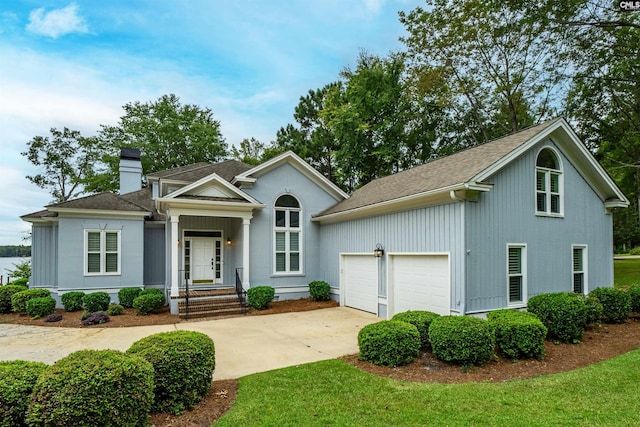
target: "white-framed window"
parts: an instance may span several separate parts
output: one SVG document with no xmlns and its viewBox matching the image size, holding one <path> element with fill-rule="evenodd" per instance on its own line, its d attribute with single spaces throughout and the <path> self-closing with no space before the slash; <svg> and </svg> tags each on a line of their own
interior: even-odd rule
<svg viewBox="0 0 640 427">
<path fill-rule="evenodd" d="M 121 264 L 121 235 L 120 230 L 85 230 L 85 275 L 119 275 Z"/>
<path fill-rule="evenodd" d="M 587 245 L 572 245 L 572 291 L 576 293 L 585 294 L 588 292 L 587 259 Z"/>
<path fill-rule="evenodd" d="M 562 168 L 559 157 L 555 151 L 548 147 L 544 147 L 538 154 L 536 160 L 536 214 L 546 216 L 563 216 L 563 179 Z"/>
<path fill-rule="evenodd" d="M 301 216 L 301 210 L 299 201 L 292 195 L 286 194 L 279 197 L 276 201 L 274 208 L 274 274 L 283 274 L 294 273 L 298 274 L 302 272 L 302 239 Z"/>
<path fill-rule="evenodd" d="M 507 244 L 507 293 L 509 306 L 522 306 L 526 304 L 527 288 L 527 269 L 526 244 Z"/>
</svg>

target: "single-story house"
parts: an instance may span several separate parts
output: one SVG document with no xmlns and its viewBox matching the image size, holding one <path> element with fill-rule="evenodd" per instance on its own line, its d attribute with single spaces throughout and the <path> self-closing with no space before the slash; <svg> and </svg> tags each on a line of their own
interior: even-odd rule
<svg viewBox="0 0 640 427">
<path fill-rule="evenodd" d="M 21 217 L 32 224 L 32 287 L 49 288 L 55 296 L 73 290 L 106 291 L 115 296 L 122 287 L 156 287 L 166 290 L 174 314 L 178 311 L 177 301 L 187 284 L 193 289 L 267 285 L 274 287 L 280 299 L 308 296 L 308 283 L 321 279 L 331 284 L 333 297 L 342 304 L 377 314 L 384 319 L 404 310 L 427 310 L 442 314 L 476 314 L 507 307 L 525 307 L 530 296 L 545 292 L 572 291 L 583 293 L 613 283 L 612 208 L 628 206 L 629 202 L 562 117 L 371 182 L 348 195 L 290 151 L 254 167 L 231 159 L 217 164 L 198 163 L 148 175 L 143 189 L 139 150 L 122 150 L 120 169 L 120 194 L 102 193 L 47 206 L 44 210 Z"/>
</svg>

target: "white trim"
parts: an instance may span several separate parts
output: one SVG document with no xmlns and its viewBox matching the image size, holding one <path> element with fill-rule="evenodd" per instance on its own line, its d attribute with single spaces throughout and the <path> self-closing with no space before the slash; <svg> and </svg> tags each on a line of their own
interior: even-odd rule
<svg viewBox="0 0 640 427">
<path fill-rule="evenodd" d="M 586 295 L 589 293 L 588 268 L 588 244 L 572 244 L 571 247 L 571 291 L 574 291 L 573 287 L 574 275 L 576 272 L 574 269 L 573 251 L 576 249 L 581 249 L 582 260 L 583 288 L 583 294 Z"/>
<path fill-rule="evenodd" d="M 273 214 L 272 229 L 272 252 L 273 256 L 272 265 L 272 277 L 304 275 L 304 237 L 303 214 L 303 208 L 299 198 L 293 194 L 288 192 L 284 192 L 275 196 L 272 210 Z M 284 251 L 285 257 L 285 271 L 277 271 L 277 262 L 276 258 L 277 252 L 276 246 L 277 242 L 276 233 L 285 233 L 285 247 Z M 298 233 L 298 270 L 292 271 L 290 265 L 291 253 L 289 236 L 293 233 Z M 286 195 L 294 198 L 300 207 L 295 208 L 276 206 L 277 200 Z M 276 227 L 276 213 L 278 210 L 285 211 L 285 227 Z M 291 212 L 298 212 L 298 228 L 291 228 L 290 223 Z"/>
<path fill-rule="evenodd" d="M 189 192 L 207 184 L 215 182 L 219 184 L 230 192 L 254 204 L 260 204 L 257 200 L 248 194 L 239 189 L 215 173 L 214 173 L 202 178 L 173 192 L 162 198 L 165 200 L 174 199 L 181 195 L 185 194 Z"/>
<path fill-rule="evenodd" d="M 47 210 L 51 212 L 55 212 L 59 214 L 64 214 L 64 217 L 80 217 L 84 218 L 89 217 L 103 217 L 116 218 L 129 217 L 142 219 L 152 215 L 152 213 L 148 211 L 143 212 L 137 211 L 104 210 L 94 209 L 85 209 L 63 208 L 55 207 L 47 207 Z"/>
<path fill-rule="evenodd" d="M 117 276 L 121 275 L 122 269 L 122 256 L 121 229 L 116 230 L 110 229 L 100 229 L 88 228 L 83 230 L 84 245 L 83 250 L 83 276 L 88 277 L 111 276 Z M 100 248 L 98 253 L 100 257 L 100 272 L 88 272 L 88 260 L 89 256 L 88 247 L 88 237 L 89 233 L 98 233 L 100 236 Z M 106 233 L 116 233 L 117 237 L 117 271 L 113 272 L 106 272 L 106 257 L 107 253 L 106 248 Z"/>
<path fill-rule="evenodd" d="M 205 229 L 183 228 L 180 234 L 181 238 L 181 255 L 183 271 L 183 278 L 186 271 L 186 243 L 188 239 L 190 242 L 190 256 L 191 258 L 189 274 L 189 279 L 193 285 L 193 273 L 191 269 L 193 265 L 193 253 L 194 255 L 193 239 L 213 239 L 214 243 L 213 254 L 215 258 L 215 242 L 220 240 L 220 277 L 218 283 L 218 278 L 215 277 L 215 269 L 212 269 L 213 279 L 212 284 L 224 284 L 224 263 L 226 243 L 224 232 L 224 230 L 218 229 Z M 188 232 L 197 232 L 220 233 L 220 237 L 190 236 L 184 236 Z"/>
<path fill-rule="evenodd" d="M 528 285 L 527 287 L 528 277 L 527 252 L 527 243 L 507 243 L 505 256 L 506 262 L 506 296 L 507 306 L 511 308 L 517 308 L 525 306 L 526 307 L 528 299 Z M 510 285 L 509 280 L 511 276 L 509 270 L 509 248 L 521 248 L 521 272 L 522 282 L 521 286 L 522 300 L 511 302 L 510 299 Z"/>
<path fill-rule="evenodd" d="M 537 152 L 534 161 L 534 207 L 536 216 L 562 218 L 564 218 L 564 200 L 565 196 L 564 185 L 564 166 L 560 154 L 556 148 L 551 145 L 543 145 Z M 557 169 L 551 169 L 544 167 L 537 166 L 538 158 L 544 150 L 550 150 L 553 154 L 559 164 Z M 551 175 L 554 174 L 558 176 L 558 190 L 557 194 L 559 198 L 559 212 L 551 212 L 551 198 L 552 194 L 551 189 Z M 546 211 L 539 211 L 537 201 L 538 193 L 543 193 L 545 196 Z M 545 178 L 545 190 L 542 192 L 538 190 L 537 185 L 538 172 L 543 173 Z"/>
</svg>

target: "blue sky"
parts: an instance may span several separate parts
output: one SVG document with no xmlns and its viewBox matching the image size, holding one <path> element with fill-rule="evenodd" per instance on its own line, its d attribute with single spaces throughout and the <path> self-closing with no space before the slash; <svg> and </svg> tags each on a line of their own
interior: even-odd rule
<svg viewBox="0 0 640 427">
<path fill-rule="evenodd" d="M 123 113 L 121 106 L 129 102 L 154 100 L 164 94 L 176 93 L 183 103 L 195 104 L 212 109 L 229 146 L 251 136 L 265 143 L 274 140 L 278 129 L 293 121 L 293 112 L 301 95 L 336 80 L 344 66 L 354 66 L 360 50 L 382 55 L 403 49 L 398 39 L 405 33 L 396 13 L 400 10 L 409 11 L 425 2 L 418 0 L 184 0 L 34 1 L 4 1 L 0 6 L 0 245 L 20 244 L 30 225 L 21 221 L 18 216 L 38 210 L 50 202 L 50 194 L 27 181 L 25 175 L 38 173 L 20 153 L 26 151 L 27 143 L 36 135 L 48 136 L 50 127 L 78 129 L 86 136 L 95 135 L 101 124 L 114 125 Z"/>
</svg>

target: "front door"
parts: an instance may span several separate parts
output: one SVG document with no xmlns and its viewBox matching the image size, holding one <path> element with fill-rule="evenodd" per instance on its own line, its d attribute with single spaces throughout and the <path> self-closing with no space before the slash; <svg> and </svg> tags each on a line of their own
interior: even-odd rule
<svg viewBox="0 0 640 427">
<path fill-rule="evenodd" d="M 191 281 L 194 285 L 201 284 L 222 284 L 223 265 L 222 252 L 222 239 L 218 238 L 202 237 L 193 237 L 189 239 L 190 243 L 190 262 L 186 263 L 190 272 Z"/>
</svg>

